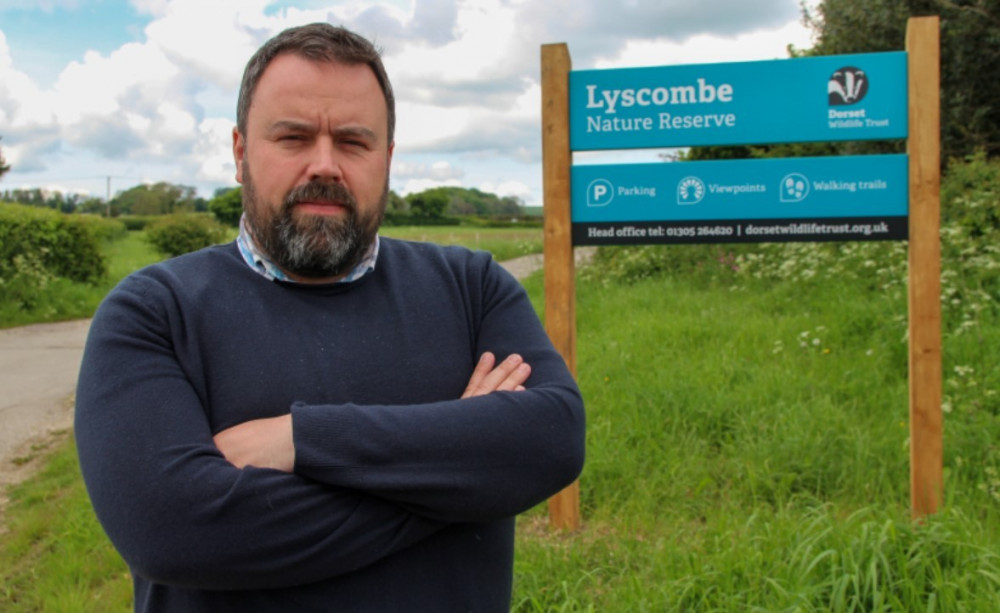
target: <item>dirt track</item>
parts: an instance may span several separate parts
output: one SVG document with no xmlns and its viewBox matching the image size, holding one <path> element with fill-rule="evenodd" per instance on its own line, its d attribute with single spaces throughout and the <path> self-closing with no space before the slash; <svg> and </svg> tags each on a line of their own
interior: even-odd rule
<svg viewBox="0 0 1000 613">
<path fill-rule="evenodd" d="M 18 482 L 30 475 L 53 442 L 66 436 L 72 425 L 73 397 L 89 319 L 51 324 L 43 324 L 0 330 L 0 510 L 3 505 L 3 491 L 7 485 Z"/>
</svg>

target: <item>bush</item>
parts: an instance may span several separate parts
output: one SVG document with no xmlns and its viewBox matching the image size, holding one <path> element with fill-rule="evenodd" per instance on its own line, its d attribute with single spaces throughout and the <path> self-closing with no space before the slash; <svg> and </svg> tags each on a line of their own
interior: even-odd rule
<svg viewBox="0 0 1000 613">
<path fill-rule="evenodd" d="M 16 275 L 23 273 L 29 261 L 31 270 L 40 267 L 48 274 L 80 282 L 93 283 L 101 279 L 107 272 L 107 262 L 100 249 L 100 241 L 105 231 L 105 227 L 81 216 L 70 216 L 47 209 L 5 203 L 0 205 L 0 279 L 11 279 Z"/>
<path fill-rule="evenodd" d="M 201 214 L 180 214 L 165 217 L 149 226 L 146 231 L 147 240 L 159 252 L 169 257 L 174 257 L 226 241 L 230 235 L 228 229 L 216 221 L 209 215 Z"/>
<path fill-rule="evenodd" d="M 121 238 L 125 236 L 127 232 L 127 228 L 125 223 L 118 219 L 112 219 L 90 214 L 80 214 L 72 216 L 72 221 L 84 225 L 98 240 L 109 241 Z"/>
<path fill-rule="evenodd" d="M 1000 229 L 1000 160 L 989 160 L 982 151 L 962 160 L 954 160 L 950 163 L 946 174 L 942 181 L 941 192 L 942 218 L 946 221 L 953 221 L 964 227 L 973 238 L 986 236 Z"/>
<path fill-rule="evenodd" d="M 582 271 L 584 278 L 597 280 L 605 284 L 618 283 L 634 283 L 644 279 L 679 275 L 711 281 L 721 275 L 731 276 L 735 269 L 735 258 L 752 247 L 745 245 L 710 245 L 672 245 L 602 246 L 596 252 L 591 265 Z"/>
<path fill-rule="evenodd" d="M 124 215 L 117 218 L 119 220 L 124 224 L 127 231 L 141 231 L 146 229 L 151 224 L 161 219 L 161 216 L 141 215 Z"/>
<path fill-rule="evenodd" d="M 238 227 L 243 210 L 242 203 L 242 187 L 238 187 L 229 190 L 218 195 L 208 202 L 207 206 L 209 211 L 214 215 L 216 219 L 227 226 Z"/>
</svg>

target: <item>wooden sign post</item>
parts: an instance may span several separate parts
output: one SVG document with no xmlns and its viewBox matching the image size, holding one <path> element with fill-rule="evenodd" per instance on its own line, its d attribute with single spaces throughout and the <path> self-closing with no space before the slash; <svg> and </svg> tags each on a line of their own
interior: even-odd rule
<svg viewBox="0 0 1000 613">
<path fill-rule="evenodd" d="M 874 133 L 860 138 L 907 138 L 908 169 L 895 180 L 886 175 L 887 182 L 908 183 L 908 212 L 881 211 L 854 218 L 844 226 L 865 227 L 901 223 L 909 225 L 909 367 L 911 506 L 914 518 L 936 512 L 942 499 L 942 410 L 939 203 L 940 177 L 940 94 L 939 18 L 935 17 L 910 18 L 907 29 L 905 88 L 882 87 L 882 91 L 899 91 L 898 102 L 880 108 L 878 100 L 870 104 L 889 119 L 877 119 L 843 105 L 822 111 L 829 116 L 830 140 L 852 140 L 852 134 L 841 128 L 890 128 L 891 133 Z M 580 196 L 572 184 L 572 142 L 580 138 L 579 126 L 584 125 L 587 139 L 603 138 L 618 125 L 615 120 L 574 117 L 571 125 L 570 108 L 579 85 L 570 78 L 571 62 L 566 44 L 550 44 L 541 49 L 544 209 L 545 315 L 547 333 L 575 376 L 576 372 L 575 279 L 573 252 L 574 204 L 570 199 Z M 630 105 L 623 95 L 619 109 L 611 107 L 620 100 L 614 92 L 599 94 L 600 85 L 584 80 L 586 107 L 577 103 L 573 110 L 610 114 L 663 105 L 685 92 L 682 103 L 735 102 L 737 90 L 744 92 L 743 86 L 697 78 L 697 86 L 673 89 L 640 85 L 637 89 L 617 89 L 618 93 L 631 91 Z M 627 124 L 645 130 L 631 147 L 738 144 L 752 137 L 738 131 L 735 126 L 774 124 L 737 120 L 737 113 L 777 112 L 768 106 L 774 100 L 799 101 L 802 91 L 793 89 L 785 97 L 768 90 L 766 104 L 701 116 L 715 118 L 716 131 L 694 144 L 659 141 L 687 126 L 683 119 L 665 119 L 662 112 L 659 123 L 641 115 Z M 627 222 L 637 235 L 662 237 L 649 242 L 671 242 L 670 236 L 693 236 L 699 220 L 616 218 L 589 219 L 593 237 L 616 236 L 614 222 Z M 574 530 L 580 527 L 578 482 L 550 499 L 550 523 L 555 527 Z M 902 62 L 885 55 L 851 56 L 851 59 L 883 66 L 878 79 L 883 86 L 903 76 Z M 610 183 L 605 176 L 593 182 L 598 188 L 584 199 L 588 207 L 610 212 L 609 204 Z M 725 219 L 711 222 L 727 236 L 743 237 L 741 242 L 748 242 L 750 232 L 742 233 L 746 220 Z M 814 58 L 788 60 L 799 63 L 779 66 L 798 69 L 826 60 Z M 798 219 L 770 219 L 778 231 Z M 809 129 L 825 130 L 828 124 L 806 118 Z M 801 78 L 766 80 L 787 83 L 791 87 L 800 87 Z M 906 105 L 907 122 L 890 117 Z M 887 156 L 873 156 L 868 166 L 881 166 Z M 642 179 L 661 174 L 659 169 L 643 169 Z M 729 70 L 727 65 L 706 65 L 698 70 Z M 884 239 L 906 238 L 905 230 L 885 235 Z M 847 167 L 835 156 L 826 163 L 831 167 Z M 613 133 L 607 143 L 628 144 Z M 583 149 L 613 148 L 587 142 Z M 900 194 L 900 209 L 907 208 L 906 198 Z M 707 240 L 684 240 L 683 242 L 727 242 Z M 751 219 L 758 225 L 769 216 Z M 906 130 L 895 131 L 902 123 L 908 123 Z M 869 95 L 866 105 L 880 94 Z M 858 73 L 861 77 L 867 80 L 872 74 Z M 702 183 L 699 177 L 689 177 L 691 181 Z M 579 244 L 604 244 L 580 240 Z M 684 169 L 697 168 L 697 161 Z M 694 128 L 705 127 L 692 120 Z M 778 65 L 768 63 L 768 71 Z M 837 89 L 831 79 L 830 90 Z M 836 70 L 833 80 L 843 71 Z M 852 240 L 862 240 L 860 233 Z"/>
<path fill-rule="evenodd" d="M 570 173 L 572 162 L 569 134 L 569 76 L 571 62 L 567 46 L 563 44 L 543 45 L 541 62 L 543 102 L 542 107 L 543 145 L 545 322 L 547 332 L 556 349 L 560 352 L 572 374 L 576 377 L 575 267 L 571 236 Z M 554 496 L 549 501 L 550 523 L 553 527 L 575 531 L 580 527 L 579 506 L 579 484 L 578 480 Z"/>
<path fill-rule="evenodd" d="M 908 55 L 909 121 L 908 143 L 910 187 L 909 286 L 909 391 L 911 512 L 915 518 L 937 512 L 943 493 L 942 462 L 942 370 L 940 280 L 940 100 L 939 18 L 935 17 L 911 18 L 907 27 L 906 50 Z"/>
</svg>

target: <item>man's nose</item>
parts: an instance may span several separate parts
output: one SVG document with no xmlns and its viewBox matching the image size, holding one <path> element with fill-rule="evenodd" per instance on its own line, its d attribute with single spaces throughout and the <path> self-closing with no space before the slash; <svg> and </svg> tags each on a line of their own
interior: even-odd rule
<svg viewBox="0 0 1000 613">
<path fill-rule="evenodd" d="M 318 139 L 311 153 L 307 173 L 310 181 L 343 182 L 343 174 L 338 153 L 335 146 L 330 140 Z"/>
</svg>

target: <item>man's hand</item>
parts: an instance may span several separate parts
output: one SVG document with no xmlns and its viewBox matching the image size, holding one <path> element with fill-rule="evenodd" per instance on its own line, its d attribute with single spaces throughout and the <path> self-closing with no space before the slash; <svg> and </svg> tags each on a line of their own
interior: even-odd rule
<svg viewBox="0 0 1000 613">
<path fill-rule="evenodd" d="M 262 468 L 271 468 L 291 473 L 294 467 L 295 453 L 293 441 L 291 415 L 285 415 L 277 417 L 253 420 L 232 427 L 220 432 L 214 436 L 214 442 L 229 462 L 239 468 L 250 465 Z"/>
<path fill-rule="evenodd" d="M 531 366 L 525 362 L 519 354 L 512 354 L 497 366 L 495 356 L 490 352 L 484 352 L 471 377 L 467 387 L 461 397 L 466 398 L 484 395 L 497 391 L 521 391 L 525 389 L 523 384 L 531 374 Z"/>
</svg>

